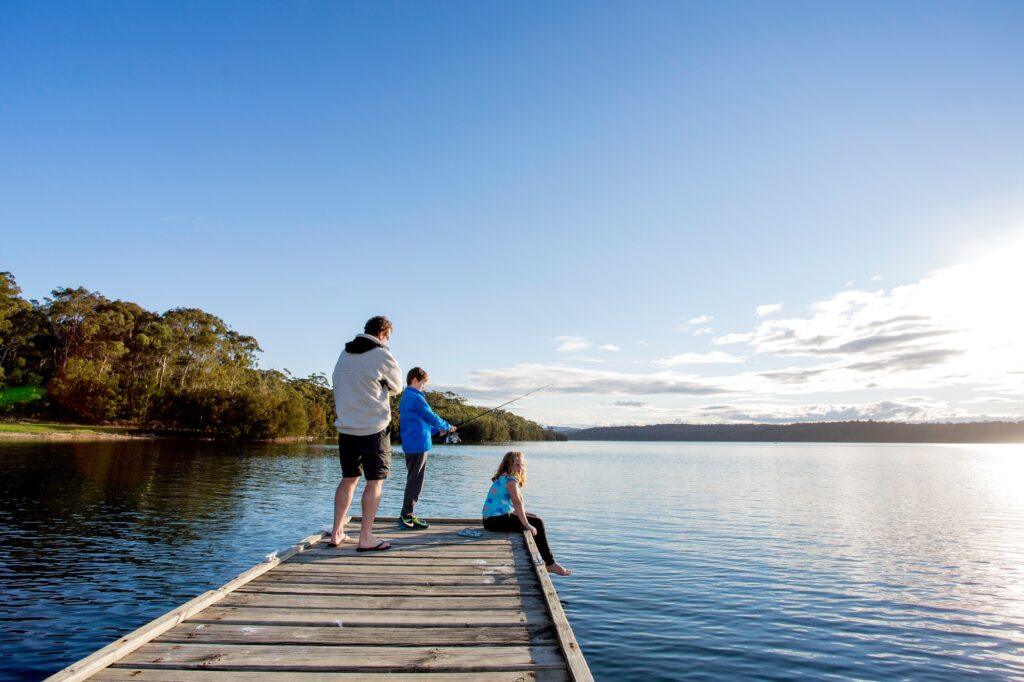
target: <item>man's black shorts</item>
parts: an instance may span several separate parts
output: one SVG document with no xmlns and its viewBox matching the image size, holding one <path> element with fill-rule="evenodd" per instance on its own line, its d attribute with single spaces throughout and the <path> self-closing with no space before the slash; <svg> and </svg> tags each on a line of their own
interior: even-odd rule
<svg viewBox="0 0 1024 682">
<path fill-rule="evenodd" d="M 350 478 L 365 475 L 366 480 L 381 480 L 389 477 L 391 461 L 390 426 L 375 434 L 358 436 L 341 433 L 339 437 L 339 456 L 343 477 Z"/>
</svg>

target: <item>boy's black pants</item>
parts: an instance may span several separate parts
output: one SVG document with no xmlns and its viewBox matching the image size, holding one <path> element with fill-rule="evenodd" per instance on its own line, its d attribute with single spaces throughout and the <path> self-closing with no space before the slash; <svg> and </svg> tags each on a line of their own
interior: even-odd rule
<svg viewBox="0 0 1024 682">
<path fill-rule="evenodd" d="M 405 455 L 407 470 L 408 472 L 401 514 L 403 516 L 413 516 L 415 506 L 419 498 L 423 484 L 427 459 L 427 453 L 413 453 Z"/>
</svg>

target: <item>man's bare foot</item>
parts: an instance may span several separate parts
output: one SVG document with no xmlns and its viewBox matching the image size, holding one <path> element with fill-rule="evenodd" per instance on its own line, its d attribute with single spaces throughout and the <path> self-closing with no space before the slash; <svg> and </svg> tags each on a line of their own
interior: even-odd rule
<svg viewBox="0 0 1024 682">
<path fill-rule="evenodd" d="M 365 550 L 372 549 L 389 549 L 391 546 L 390 542 L 375 536 L 370 536 L 365 544 L 363 542 L 363 538 L 361 538 L 357 545 L 357 549 L 361 549 Z M 387 546 L 377 547 L 383 543 Z"/>
<path fill-rule="evenodd" d="M 549 573 L 554 573 L 561 576 L 568 576 L 572 575 L 572 570 L 566 568 L 562 566 L 556 562 L 547 565 L 546 568 Z"/>
<path fill-rule="evenodd" d="M 352 542 L 356 541 L 355 540 L 343 532 L 343 528 L 351 521 L 351 516 L 347 516 L 343 518 L 341 526 L 338 530 L 331 533 L 328 544 L 331 546 L 336 546 Z"/>
</svg>

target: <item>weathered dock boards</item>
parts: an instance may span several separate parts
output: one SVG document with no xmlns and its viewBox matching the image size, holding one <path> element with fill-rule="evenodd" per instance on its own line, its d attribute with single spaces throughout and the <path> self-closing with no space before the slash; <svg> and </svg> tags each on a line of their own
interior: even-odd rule
<svg viewBox="0 0 1024 682">
<path fill-rule="evenodd" d="M 530 534 L 501 534 L 485 532 L 478 538 L 457 535 L 467 527 L 481 530 L 479 519 L 434 519 L 426 531 L 397 531 L 394 518 L 380 518 L 374 532 L 392 541 L 392 550 L 356 554 L 354 543 L 331 549 L 321 535 L 312 536 L 247 571 L 224 586 L 204 594 L 52 676 L 49 680 L 113 680 L 218 682 L 274 680 L 374 680 L 384 676 L 422 680 L 593 680 Z"/>
</svg>

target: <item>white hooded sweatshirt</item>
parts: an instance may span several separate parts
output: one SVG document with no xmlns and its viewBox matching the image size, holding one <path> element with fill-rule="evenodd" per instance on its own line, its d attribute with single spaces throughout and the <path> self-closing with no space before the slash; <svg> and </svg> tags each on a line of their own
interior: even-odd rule
<svg viewBox="0 0 1024 682">
<path fill-rule="evenodd" d="M 336 364 L 332 377 L 337 417 L 335 425 L 340 433 L 359 436 L 376 434 L 387 428 L 391 419 L 389 396 L 397 394 L 401 391 L 401 371 L 396 361 L 386 346 L 377 337 L 366 334 L 358 334 L 351 342 L 347 343 Z"/>
</svg>

